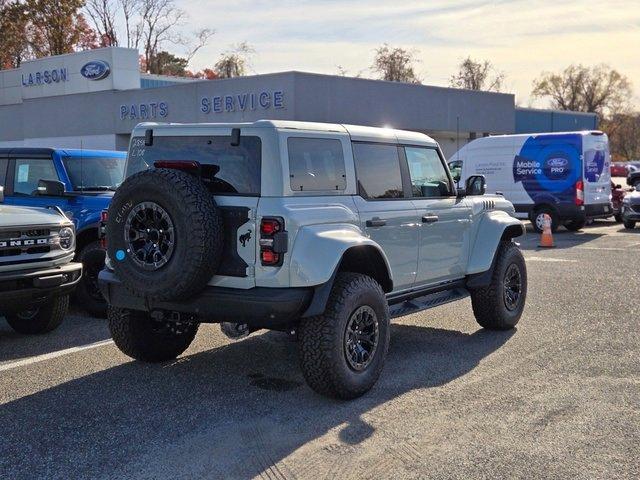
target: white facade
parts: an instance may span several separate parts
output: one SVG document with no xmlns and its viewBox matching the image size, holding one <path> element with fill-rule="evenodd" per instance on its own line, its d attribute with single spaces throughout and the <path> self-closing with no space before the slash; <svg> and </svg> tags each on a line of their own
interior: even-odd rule
<svg viewBox="0 0 640 480">
<path fill-rule="evenodd" d="M 44 58 L 25 62 L 17 69 L 0 71 L 0 105 L 20 104 L 25 100 L 46 97 L 103 91 L 136 89 L 140 88 L 140 76 L 137 50 L 111 47 Z M 92 78 L 83 72 L 83 68 L 100 62 L 108 70 L 103 78 Z"/>
</svg>

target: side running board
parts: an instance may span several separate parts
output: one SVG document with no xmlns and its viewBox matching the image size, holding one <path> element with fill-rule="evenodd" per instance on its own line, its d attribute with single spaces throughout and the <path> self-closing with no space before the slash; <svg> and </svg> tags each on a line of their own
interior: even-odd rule
<svg viewBox="0 0 640 480">
<path fill-rule="evenodd" d="M 462 299 L 468 296 L 469 292 L 463 288 L 454 288 L 454 289 L 428 294 L 418 297 L 393 305 L 389 307 L 391 318 L 396 318 L 402 316 L 407 315 Z"/>
</svg>

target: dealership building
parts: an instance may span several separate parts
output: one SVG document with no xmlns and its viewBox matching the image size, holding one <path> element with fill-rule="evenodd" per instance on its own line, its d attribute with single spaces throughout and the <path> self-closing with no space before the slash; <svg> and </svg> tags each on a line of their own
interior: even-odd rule
<svg viewBox="0 0 640 480">
<path fill-rule="evenodd" d="M 110 47 L 24 62 L 18 69 L 0 71 L 0 147 L 23 146 L 43 146 L 126 150 L 132 128 L 139 122 L 250 122 L 261 119 L 280 119 L 394 127 L 426 133 L 436 139 L 448 157 L 470 140 L 485 135 L 597 129 L 597 117 L 593 114 L 516 108 L 513 94 L 476 91 L 299 72 L 286 72 L 216 80 L 198 80 L 141 74 L 138 65 L 138 51 L 131 49 Z"/>
</svg>

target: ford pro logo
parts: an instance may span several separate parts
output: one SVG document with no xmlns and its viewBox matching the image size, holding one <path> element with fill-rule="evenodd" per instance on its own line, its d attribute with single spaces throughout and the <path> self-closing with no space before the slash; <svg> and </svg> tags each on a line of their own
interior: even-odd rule
<svg viewBox="0 0 640 480">
<path fill-rule="evenodd" d="M 110 68 L 108 63 L 104 61 L 97 60 L 86 63 L 80 70 L 81 75 L 86 78 L 93 81 L 104 79 L 108 76 L 110 72 Z"/>
<path fill-rule="evenodd" d="M 556 158 L 551 158 L 547 160 L 546 164 L 550 167 L 566 167 L 569 163 L 568 159 L 560 157 L 554 157 Z"/>
</svg>

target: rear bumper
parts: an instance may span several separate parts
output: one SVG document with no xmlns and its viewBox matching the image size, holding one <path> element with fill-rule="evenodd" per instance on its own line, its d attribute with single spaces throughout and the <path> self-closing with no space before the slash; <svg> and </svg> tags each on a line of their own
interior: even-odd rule
<svg viewBox="0 0 640 480">
<path fill-rule="evenodd" d="M 623 205 L 621 212 L 622 212 L 622 216 L 623 220 L 630 221 L 640 221 L 640 205 L 634 205 L 631 207 L 628 205 Z"/>
<path fill-rule="evenodd" d="M 593 204 L 585 205 L 585 216 L 587 219 L 598 218 L 604 218 L 611 217 L 614 213 L 611 203 L 607 202 L 602 204 Z"/>
<path fill-rule="evenodd" d="M 18 308 L 28 303 L 43 301 L 53 296 L 68 294 L 74 289 L 82 275 L 82 263 L 71 262 L 59 267 L 34 270 L 25 270 L 0 274 L 0 310 Z"/>
<path fill-rule="evenodd" d="M 579 221 L 597 218 L 606 218 L 612 216 L 614 213 L 611 203 L 592 204 L 579 206 L 568 202 L 566 203 L 557 203 L 553 204 L 557 212 L 560 222 L 575 221 Z M 533 205 L 516 205 L 516 212 L 526 212 L 531 217 L 537 206 Z"/>
<path fill-rule="evenodd" d="M 107 270 L 102 270 L 99 275 L 99 284 L 101 292 L 109 304 L 115 307 L 149 312 L 155 310 L 172 311 L 197 315 L 200 322 L 209 323 L 232 322 L 245 323 L 254 328 L 283 329 L 299 318 L 310 304 L 314 292 L 313 288 L 272 288 L 258 287 L 247 290 L 207 286 L 200 294 L 183 301 L 158 301 L 132 294 L 113 273 Z"/>
</svg>

